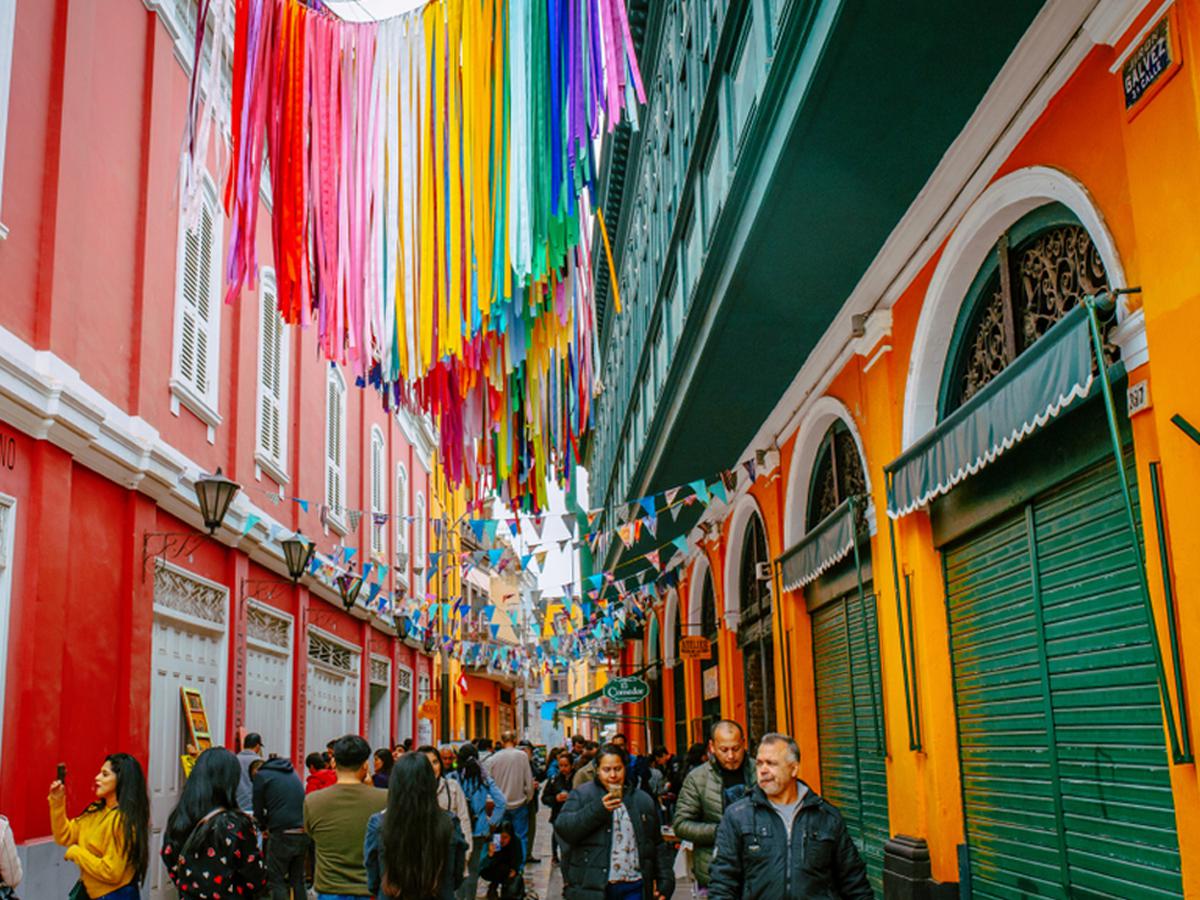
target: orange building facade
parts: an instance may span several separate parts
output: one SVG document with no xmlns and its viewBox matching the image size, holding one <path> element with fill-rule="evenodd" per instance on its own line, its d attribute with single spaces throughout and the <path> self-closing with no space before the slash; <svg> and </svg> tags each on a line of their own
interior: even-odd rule
<svg viewBox="0 0 1200 900">
<path fill-rule="evenodd" d="M 719 717 L 736 719 L 755 737 L 770 729 L 791 732 L 802 750 L 802 778 L 842 808 L 879 892 L 969 883 L 974 896 L 1200 896 L 1200 800 L 1193 752 L 1198 736 L 1188 702 L 1200 689 L 1200 612 L 1187 600 L 1200 586 L 1200 398 L 1195 344 L 1200 325 L 1200 1 L 1100 5 L 1075 24 L 1044 10 L 855 291 L 873 297 L 867 314 L 837 316 L 749 447 L 728 503 L 713 503 L 690 537 L 685 575 L 655 608 L 642 658 L 664 660 L 655 688 L 665 744 L 681 755 Z M 1020 64 L 1056 39 L 1056 55 L 1036 82 L 1019 77 Z M 696 634 L 711 638 L 711 660 L 681 659 L 679 640 Z M 1093 367 L 1071 379 L 1045 362 L 1064 363 L 1069 342 Z M 1105 362 L 1097 365 L 1086 303 L 1095 295 Z M 1121 446 L 1132 505 L 1132 531 L 1114 447 Z M 1073 389 L 1037 405 L 1054 377 Z M 1113 417 L 1107 415 L 1101 372 L 1112 386 Z M 1025 427 L 1008 434 L 1006 415 Z"/>
</svg>

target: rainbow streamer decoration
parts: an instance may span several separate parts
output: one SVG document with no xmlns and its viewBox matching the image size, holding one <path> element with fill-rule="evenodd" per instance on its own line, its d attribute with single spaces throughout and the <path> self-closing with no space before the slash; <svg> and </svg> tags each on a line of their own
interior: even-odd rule
<svg viewBox="0 0 1200 900">
<path fill-rule="evenodd" d="M 227 303 L 257 282 L 255 234 L 264 159 L 272 188 L 271 230 L 281 312 L 286 322 L 314 328 L 322 356 L 380 392 L 388 409 L 400 404 L 431 414 L 438 428 L 444 466 L 452 484 L 468 483 L 475 497 L 498 493 L 513 509 L 541 510 L 548 476 L 568 481 L 590 422 L 595 343 L 591 253 L 597 140 L 626 119 L 636 128 L 638 104 L 646 102 L 624 0 L 436 0 L 408 14 L 371 23 L 344 22 L 314 0 L 206 0 L 199 5 L 198 35 L 214 16 L 212 33 L 223 34 L 222 16 L 233 16 L 232 151 L 223 203 L 232 223 L 225 273 Z"/>
</svg>

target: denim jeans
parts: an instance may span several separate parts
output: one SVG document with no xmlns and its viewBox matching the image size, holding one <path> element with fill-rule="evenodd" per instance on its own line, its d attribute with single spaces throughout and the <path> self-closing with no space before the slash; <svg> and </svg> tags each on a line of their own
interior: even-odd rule
<svg viewBox="0 0 1200 900">
<path fill-rule="evenodd" d="M 266 840 L 265 858 L 268 884 L 268 896 L 273 900 L 308 900 L 305 885 L 305 862 L 310 843 L 308 835 L 301 833 L 282 833 L 270 835 Z"/>
<path fill-rule="evenodd" d="M 488 834 L 474 836 L 468 861 L 466 877 L 457 892 L 458 900 L 474 900 L 476 895 L 482 858 L 490 839 Z"/>
<path fill-rule="evenodd" d="M 635 882 L 610 882 L 606 887 L 605 900 L 642 900 L 643 890 L 643 882 L 639 880 Z"/>
<path fill-rule="evenodd" d="M 521 855 L 522 868 L 529 853 L 528 839 L 529 823 L 529 806 L 523 805 L 516 808 L 511 808 L 506 810 L 502 821 L 510 822 L 516 835 L 520 841 L 522 850 Z"/>
<path fill-rule="evenodd" d="M 140 900 L 140 891 L 136 883 L 130 883 L 116 890 L 103 895 L 96 900 Z"/>
</svg>

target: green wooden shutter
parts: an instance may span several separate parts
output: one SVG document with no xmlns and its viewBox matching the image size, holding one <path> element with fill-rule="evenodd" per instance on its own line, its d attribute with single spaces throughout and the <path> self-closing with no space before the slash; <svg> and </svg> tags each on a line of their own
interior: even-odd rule
<svg viewBox="0 0 1200 900">
<path fill-rule="evenodd" d="M 885 756 L 884 751 L 875 597 L 868 595 L 863 603 L 856 593 L 836 599 L 812 613 L 813 644 L 822 796 L 839 809 L 866 862 L 875 894 L 882 896 L 883 846 L 889 836 Z"/>
<path fill-rule="evenodd" d="M 1089 468 L 947 549 L 944 555 L 972 897 L 978 898 L 1043 897 L 1181 897 L 1178 848 L 1159 698 L 1150 646 L 1114 463 L 1110 460 Z"/>
</svg>

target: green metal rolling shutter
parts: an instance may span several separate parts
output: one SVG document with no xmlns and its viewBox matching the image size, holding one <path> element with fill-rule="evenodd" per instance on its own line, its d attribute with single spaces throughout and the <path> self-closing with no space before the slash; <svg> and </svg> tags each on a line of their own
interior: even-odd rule
<svg viewBox="0 0 1200 900">
<path fill-rule="evenodd" d="M 871 882 L 877 896 L 882 896 L 883 846 L 889 836 L 885 752 L 882 730 L 881 697 L 875 600 L 870 594 L 861 603 L 857 593 L 839 598 L 812 613 L 812 622 L 822 795 L 839 809 L 867 864 Z"/>
<path fill-rule="evenodd" d="M 1158 689 L 1115 466 L 1111 459 L 1087 469 L 947 549 L 944 555 L 972 897 L 976 898 L 1067 897 L 1155 898 L 1181 896 L 1178 848 Z"/>
</svg>

